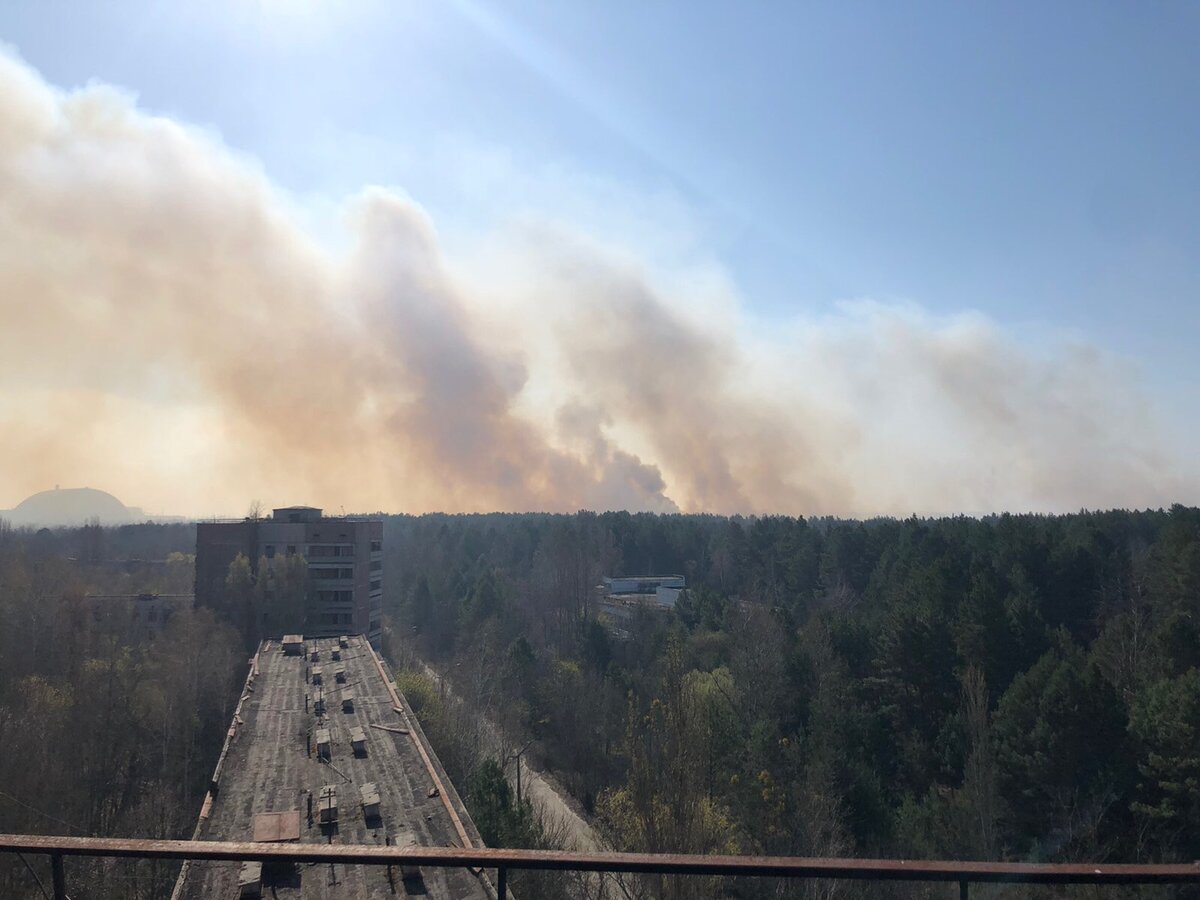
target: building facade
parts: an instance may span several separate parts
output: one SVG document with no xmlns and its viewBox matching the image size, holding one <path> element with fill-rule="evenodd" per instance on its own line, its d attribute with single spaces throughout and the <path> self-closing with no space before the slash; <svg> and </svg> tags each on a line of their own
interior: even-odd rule
<svg viewBox="0 0 1200 900">
<path fill-rule="evenodd" d="M 607 599 L 620 602 L 651 602 L 660 607 L 672 609 L 686 586 L 685 577 L 677 575 L 660 575 L 656 576 L 639 576 L 605 577 L 599 589 Z"/>
<path fill-rule="evenodd" d="M 382 579 L 382 521 L 376 520 L 323 516 L 320 508 L 306 507 L 275 508 L 270 519 L 248 519 L 238 522 L 197 524 L 196 571 L 196 604 L 221 609 L 229 605 L 226 583 L 230 564 L 242 553 L 258 578 L 263 562 L 300 556 L 308 569 L 301 614 L 298 610 L 272 616 L 271 587 L 264 582 L 260 606 L 242 611 L 249 623 L 248 632 L 258 637 L 279 638 L 285 633 L 301 632 L 307 637 L 326 637 L 362 633 L 377 648 L 381 635 Z M 245 597 L 243 603 L 254 607 L 254 601 Z"/>
<path fill-rule="evenodd" d="M 194 595 L 142 593 L 138 594 L 88 594 L 83 597 L 82 605 L 94 623 L 117 627 L 124 630 L 128 636 L 140 639 L 153 639 L 163 630 L 178 610 L 191 607 L 194 602 Z"/>
</svg>

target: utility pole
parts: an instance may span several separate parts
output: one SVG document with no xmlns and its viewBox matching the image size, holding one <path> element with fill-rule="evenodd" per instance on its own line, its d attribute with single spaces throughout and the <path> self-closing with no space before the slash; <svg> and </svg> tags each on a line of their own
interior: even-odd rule
<svg viewBox="0 0 1200 900">
<path fill-rule="evenodd" d="M 505 758 L 505 762 L 515 760 L 516 764 L 516 791 L 518 806 L 522 800 L 521 777 L 521 758 L 526 751 L 532 744 L 534 740 L 529 740 L 517 751 Z"/>
</svg>

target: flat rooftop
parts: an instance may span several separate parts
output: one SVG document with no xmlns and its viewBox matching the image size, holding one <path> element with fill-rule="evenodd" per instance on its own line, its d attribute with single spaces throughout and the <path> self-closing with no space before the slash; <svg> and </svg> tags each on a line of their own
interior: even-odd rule
<svg viewBox="0 0 1200 900">
<path fill-rule="evenodd" d="M 388 840 L 403 845 L 463 847 L 462 834 L 446 806 L 449 802 L 474 846 L 483 844 L 400 697 L 399 713 L 377 657 L 363 636 L 350 636 L 342 649 L 337 638 L 308 639 L 304 655 L 285 655 L 281 642 L 268 640 L 260 647 L 217 771 L 217 787 L 206 802 L 194 837 L 199 840 L 237 841 L 298 839 L 299 843 L 384 845 Z M 465 869 L 422 869 L 419 878 L 404 879 L 396 866 L 390 882 L 386 866 L 300 865 L 289 871 L 264 873 L 262 896 L 282 898 L 392 898 L 414 895 L 432 898 L 484 898 L 493 896 L 480 876 Z M 194 861 L 183 867 L 174 899 L 239 898 L 240 863 Z M 336 786 L 336 825 L 322 824 L 322 790 L 329 785 Z M 373 782 L 378 795 L 378 816 L 365 817 L 361 787 Z M 317 729 L 330 731 L 329 760 L 321 760 L 316 740 Z M 353 749 L 350 731 L 357 727 L 365 737 L 365 753 Z M 310 684 L 312 667 L 322 665 L 324 685 Z M 343 688 L 353 693 L 352 712 L 342 702 Z M 315 714 L 315 700 L 323 694 L 325 715 Z M 344 667 L 345 683 L 338 683 L 334 672 Z M 310 660 L 313 649 L 320 655 L 318 663 Z M 312 798 L 312 821 L 307 815 Z"/>
</svg>

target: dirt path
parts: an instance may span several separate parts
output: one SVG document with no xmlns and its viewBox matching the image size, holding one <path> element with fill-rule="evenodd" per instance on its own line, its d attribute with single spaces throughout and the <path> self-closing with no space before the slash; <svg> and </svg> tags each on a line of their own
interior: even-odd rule
<svg viewBox="0 0 1200 900">
<path fill-rule="evenodd" d="M 534 801 L 534 807 L 541 810 L 552 830 L 565 832 L 564 849 L 583 851 L 603 851 L 609 849 L 601 836 L 588 822 L 581 808 L 557 782 L 553 777 L 532 767 L 522 758 L 521 788 L 526 797 Z M 510 747 L 503 739 L 494 723 L 486 719 L 481 719 L 481 732 L 490 753 L 501 757 Z M 438 671 L 423 661 L 418 661 L 424 673 L 440 685 L 446 696 L 455 702 L 460 702 L 451 685 Z M 515 769 L 507 765 L 505 771 L 515 789 Z"/>
<path fill-rule="evenodd" d="M 548 817 L 564 828 L 574 845 L 566 848 L 582 851 L 603 851 L 609 849 L 600 836 L 590 825 L 581 813 L 576 811 L 573 799 L 559 787 L 552 777 L 523 764 L 522 789 L 526 796 L 534 801 L 535 808 L 540 807 Z"/>
</svg>

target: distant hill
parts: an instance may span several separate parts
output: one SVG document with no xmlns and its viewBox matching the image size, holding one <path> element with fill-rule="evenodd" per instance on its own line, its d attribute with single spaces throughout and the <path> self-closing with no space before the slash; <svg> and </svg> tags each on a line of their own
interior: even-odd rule
<svg viewBox="0 0 1200 900">
<path fill-rule="evenodd" d="M 85 487 L 56 489 L 39 492 L 27 498 L 11 510 L 0 510 L 0 517 L 17 527 L 78 526 L 96 518 L 104 525 L 120 525 L 147 521 L 147 517 L 140 508 L 126 506 L 114 496 L 104 491 Z M 178 517 L 155 517 L 156 521 L 178 520 Z"/>
</svg>

